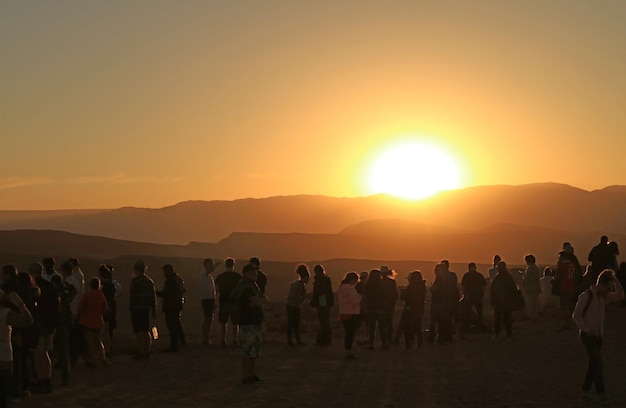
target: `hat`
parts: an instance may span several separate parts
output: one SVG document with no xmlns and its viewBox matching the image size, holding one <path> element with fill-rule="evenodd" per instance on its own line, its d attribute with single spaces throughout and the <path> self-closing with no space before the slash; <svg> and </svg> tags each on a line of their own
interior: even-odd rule
<svg viewBox="0 0 626 408">
<path fill-rule="evenodd" d="M 137 260 L 134 264 L 132 269 L 144 272 L 147 268 L 145 261 L 141 260 Z"/>
</svg>

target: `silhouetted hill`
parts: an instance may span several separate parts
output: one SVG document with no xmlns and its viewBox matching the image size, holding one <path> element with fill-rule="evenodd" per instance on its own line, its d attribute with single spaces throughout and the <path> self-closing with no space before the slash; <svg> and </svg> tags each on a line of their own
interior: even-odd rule
<svg viewBox="0 0 626 408">
<path fill-rule="evenodd" d="M 623 233 L 626 229 L 626 186 L 613 186 L 590 192 L 562 184 L 546 183 L 515 186 L 484 186 L 444 192 L 433 198 L 417 202 L 407 202 L 382 195 L 352 198 L 338 198 L 319 196 L 286 196 L 228 201 L 190 201 L 159 209 L 125 208 L 114 210 L 30 212 L 0 212 L 0 230 L 27 229 L 49 229 L 135 241 L 183 244 L 190 242 L 216 242 L 238 231 L 258 233 L 348 234 L 373 235 L 392 229 L 400 233 L 415 231 L 432 233 L 475 232 L 499 224 L 530 226 L 575 233 Z"/>
</svg>

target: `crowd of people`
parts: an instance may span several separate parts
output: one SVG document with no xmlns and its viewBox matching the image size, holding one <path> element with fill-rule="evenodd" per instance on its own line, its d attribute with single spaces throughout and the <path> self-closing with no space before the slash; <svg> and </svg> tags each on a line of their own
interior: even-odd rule
<svg viewBox="0 0 626 408">
<path fill-rule="evenodd" d="M 337 301 L 339 321 L 343 324 L 345 359 L 356 359 L 353 349 L 355 342 L 372 349 L 387 349 L 403 340 L 406 351 L 421 348 L 425 342 L 442 345 L 478 332 L 492 332 L 492 339 L 512 340 L 512 314 L 518 311 L 534 322 L 545 308 L 558 305 L 562 311 L 563 330 L 576 323 L 589 358 L 589 366 L 583 386 L 584 397 L 589 398 L 592 384 L 601 398 L 605 396 L 601 352 L 605 303 L 624 299 L 622 284 L 626 282 L 626 262 L 618 263 L 619 247 L 604 235 L 588 256 L 589 264 L 584 270 L 570 243 L 565 242 L 554 266 L 538 267 L 535 255 L 524 256 L 526 269 L 513 273 L 498 254 L 486 276 L 479 272 L 475 263 L 470 263 L 460 281 L 446 259 L 435 265 L 433 281 L 428 286 L 420 270 L 409 272 L 406 285 L 397 285 L 397 273 L 386 265 L 370 271 L 347 273 L 337 288 L 336 297 L 331 279 L 321 264 L 313 266 L 312 290 L 307 290 L 311 276 L 308 265 L 298 264 L 295 270 L 296 279 L 288 285 L 285 304 L 287 345 L 292 346 L 306 345 L 300 330 L 301 310 L 307 300 L 316 311 L 320 326 L 314 343 L 322 347 L 332 345 L 331 316 Z M 113 277 L 114 266 L 102 264 L 96 276 L 86 281 L 78 258 L 68 259 L 57 268 L 53 257 L 31 264 L 27 272 L 21 272 L 12 264 L 3 265 L 0 277 L 0 317 L 4 323 L 0 332 L 0 408 L 29 394 L 51 392 L 53 370 L 59 370 L 61 385 L 69 385 L 71 369 L 82 357 L 87 367 L 108 366 L 117 322 L 117 298 L 125 289 Z M 236 345 L 242 349 L 242 383 L 253 385 L 262 382 L 255 372 L 255 364 L 262 351 L 265 292 L 268 281 L 258 258 L 252 258 L 238 273 L 233 258 L 224 259 L 224 271 L 213 277 L 220 263 L 208 258 L 203 263 L 199 278 L 200 304 L 203 313 L 202 344 L 211 346 L 211 334 L 215 313 L 220 324 L 221 346 Z M 170 263 L 160 266 L 165 281 L 160 292 L 148 275 L 146 262 L 139 260 L 132 266 L 133 274 L 128 290 L 130 318 L 136 341 L 136 360 L 152 359 L 152 343 L 159 335 L 154 323 L 159 297 L 169 336 L 168 352 L 176 352 L 188 342 L 181 320 L 186 291 L 184 281 Z M 493 328 L 484 321 L 484 302 L 492 305 L 494 314 Z M 423 322 L 428 299 L 430 303 L 429 327 L 425 330 Z M 403 303 L 399 321 L 393 325 L 397 301 Z"/>
</svg>

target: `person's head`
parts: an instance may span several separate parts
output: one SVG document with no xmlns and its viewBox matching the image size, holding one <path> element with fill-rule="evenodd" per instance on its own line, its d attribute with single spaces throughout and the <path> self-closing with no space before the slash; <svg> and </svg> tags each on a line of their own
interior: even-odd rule
<svg viewBox="0 0 626 408">
<path fill-rule="evenodd" d="M 260 268 L 260 259 L 257 257 L 252 257 L 251 259 L 250 257 L 249 263 L 250 263 L 254 265 L 258 268 Z"/>
<path fill-rule="evenodd" d="M 614 273 L 611 269 L 606 269 L 600 273 L 597 280 L 596 285 L 597 291 L 600 296 L 606 296 L 610 292 L 615 290 Z"/>
<path fill-rule="evenodd" d="M 368 280 L 369 272 L 367 271 L 364 271 L 360 272 L 360 281 L 362 282 L 366 282 Z"/>
<path fill-rule="evenodd" d="M 210 274 L 211 273 L 215 270 L 217 265 L 216 264 L 212 258 L 205 258 L 203 262 L 203 266 L 206 272 Z"/>
<path fill-rule="evenodd" d="M 446 271 L 447 273 L 447 268 L 445 264 L 441 263 L 437 263 L 434 268 L 435 278 L 442 276 Z"/>
<path fill-rule="evenodd" d="M 101 264 L 98 269 L 98 274 L 101 280 L 108 280 L 112 279 L 112 272 L 108 266 L 109 265 Z"/>
<path fill-rule="evenodd" d="M 314 267 L 314 272 L 315 276 L 321 276 L 325 274 L 325 271 L 324 267 L 320 264 L 316 264 Z"/>
<path fill-rule="evenodd" d="M 134 264 L 132 270 L 133 268 L 133 273 L 136 275 L 143 275 L 145 274 L 147 270 L 147 266 L 144 260 L 137 260 Z"/>
<path fill-rule="evenodd" d="M 536 259 L 534 255 L 529 254 L 525 256 L 524 259 L 527 265 L 531 265 L 536 263 Z"/>
<path fill-rule="evenodd" d="M 476 263 L 472 262 L 468 264 L 468 271 L 469 271 L 473 272 L 477 270 L 477 266 Z"/>
<path fill-rule="evenodd" d="M 600 243 L 604 245 L 607 245 L 609 241 L 608 236 L 604 235 L 600 238 Z"/>
<path fill-rule="evenodd" d="M 408 277 L 409 285 L 418 284 L 423 282 L 423 277 L 421 271 L 417 270 L 410 272 Z"/>
<path fill-rule="evenodd" d="M 359 279 L 359 275 L 355 272 L 348 272 L 344 277 L 344 278 L 341 283 L 342 284 L 356 285 Z"/>
<path fill-rule="evenodd" d="M 38 262 L 35 262 L 29 266 L 28 272 L 35 280 L 37 277 L 41 277 L 42 274 L 44 269 L 42 264 Z"/>
<path fill-rule="evenodd" d="M 63 277 L 67 277 L 71 275 L 74 268 L 74 266 L 71 262 L 67 261 L 67 262 L 62 263 L 60 267 L 60 271 Z"/>
<path fill-rule="evenodd" d="M 163 265 L 162 265 L 161 269 L 165 278 L 168 278 L 174 275 L 175 275 L 174 267 L 172 264 L 168 263 Z"/>
<path fill-rule="evenodd" d="M 380 270 L 382 276 L 385 277 L 389 275 L 390 274 L 390 270 L 388 266 L 386 265 L 382 265 L 384 266 L 381 266 L 379 270 Z"/>
<path fill-rule="evenodd" d="M 543 276 L 553 276 L 553 272 L 551 268 L 549 267 L 545 267 L 543 271 Z"/>
<path fill-rule="evenodd" d="M 79 259 L 75 257 L 71 258 L 69 258 L 68 261 L 72 264 L 73 268 L 79 268 L 81 267 Z"/>
<path fill-rule="evenodd" d="M 495 254 L 497 255 L 494 255 L 493 261 L 493 265 L 496 266 L 502 261 L 502 259 L 499 255 Z"/>
<path fill-rule="evenodd" d="M 307 265 L 305 264 L 298 264 L 296 268 L 296 273 L 299 277 L 302 282 L 304 283 L 308 283 L 310 278 L 310 273 Z"/>
<path fill-rule="evenodd" d="M 32 276 L 28 273 L 24 272 L 20 272 L 18 275 L 18 281 L 20 285 L 27 287 L 31 287 L 35 286 L 35 284 Z"/>
<path fill-rule="evenodd" d="M 504 261 L 500 261 L 497 266 L 499 275 L 500 274 L 509 274 L 508 267 L 507 269 L 507 265 Z"/>
<path fill-rule="evenodd" d="M 574 248 L 571 244 L 570 242 L 564 242 L 563 244 L 563 248 L 561 248 L 569 254 L 572 255 L 574 254 Z"/>
<path fill-rule="evenodd" d="M 441 262 L 441 264 L 445 266 L 445 267 L 447 271 L 450 267 L 450 265 L 449 260 L 445 259 L 444 258 Z"/>
<path fill-rule="evenodd" d="M 42 260 L 42 264 L 45 270 L 48 271 L 53 271 L 55 266 L 55 259 L 51 257 L 47 257 Z"/>
<path fill-rule="evenodd" d="M 90 290 L 97 290 L 101 289 L 101 282 L 99 278 L 95 277 L 91 279 L 89 283 Z"/>
<path fill-rule="evenodd" d="M 229 257 L 225 259 L 224 264 L 225 268 L 230 271 L 234 270 L 235 260 L 232 258 Z"/>
<path fill-rule="evenodd" d="M 370 271 L 368 279 L 368 284 L 371 283 L 376 283 L 377 281 L 381 281 L 382 275 L 381 276 L 381 271 L 377 269 L 374 269 Z"/>
<path fill-rule="evenodd" d="M 256 281 L 257 277 L 258 269 L 254 264 L 248 263 L 243 267 L 242 271 L 244 278 L 254 281 Z"/>
<path fill-rule="evenodd" d="M 13 281 L 17 281 L 18 275 L 18 271 L 16 266 L 12 264 L 4 264 L 6 265 L 2 265 L 0 280 L 4 283 Z"/>
<path fill-rule="evenodd" d="M 616 241 L 612 241 L 608 243 L 608 246 L 611 251 L 611 253 L 615 255 L 619 255 L 619 250 L 618 245 Z"/>
</svg>

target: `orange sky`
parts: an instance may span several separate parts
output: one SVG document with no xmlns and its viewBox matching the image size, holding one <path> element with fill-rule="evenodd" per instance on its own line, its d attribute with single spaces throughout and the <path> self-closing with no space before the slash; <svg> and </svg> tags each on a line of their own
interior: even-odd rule
<svg viewBox="0 0 626 408">
<path fill-rule="evenodd" d="M 619 154 L 626 149 L 626 75 L 626 2 L 568 0 L 544 2 L 487 1 L 390 2 L 348 1 L 339 2 L 239 1 L 172 2 L 155 0 L 142 2 L 3 2 L 0 6 L 0 41 L 2 52 L 0 96 L 0 130 L 3 158 L 0 162 L 0 209 L 105 208 L 127 205 L 158 207 L 189 199 L 228 199 L 293 194 L 352 196 L 370 194 L 366 174 L 381 148 L 411 137 L 433 141 L 454 155 L 464 172 L 462 186 L 555 181 L 590 189 L 626 182 Z"/>
</svg>

